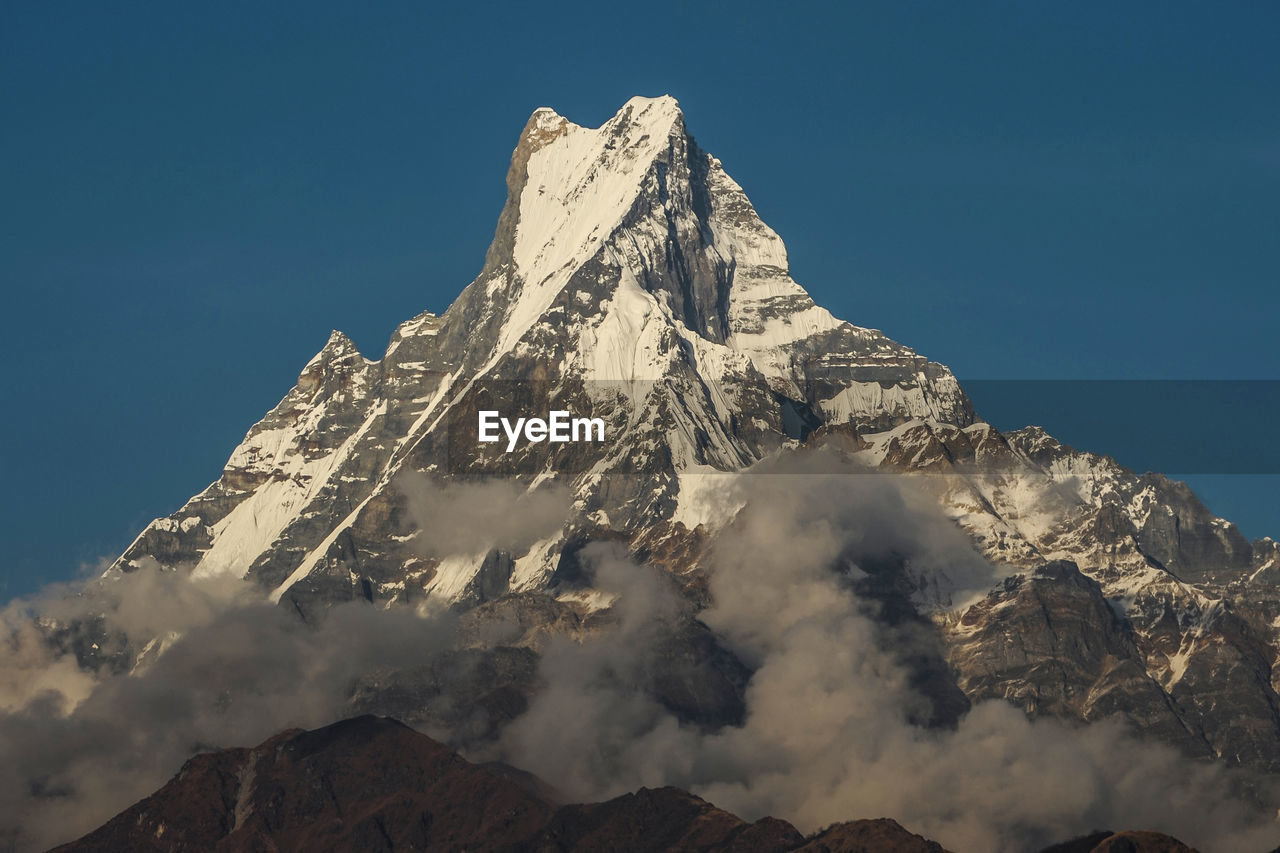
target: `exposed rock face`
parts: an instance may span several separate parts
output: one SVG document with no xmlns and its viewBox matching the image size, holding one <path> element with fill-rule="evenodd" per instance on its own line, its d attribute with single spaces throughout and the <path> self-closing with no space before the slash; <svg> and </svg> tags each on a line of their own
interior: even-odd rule
<svg viewBox="0 0 1280 853">
<path fill-rule="evenodd" d="M 459 737 L 488 737 L 524 706 L 539 646 L 549 634 L 597 630 L 607 605 L 579 575 L 578 551 L 588 542 L 611 540 L 675 575 L 692 608 L 663 655 L 672 667 L 648 687 L 687 721 L 711 727 L 737 720 L 749 671 L 697 626 L 696 610 L 707 603 L 701 555 L 734 515 L 723 494 L 699 486 L 707 474 L 739 471 L 805 444 L 833 444 L 858 464 L 911 476 L 1010 578 L 970 608 L 890 577 L 878 591 L 892 629 L 922 624 L 936 636 L 912 667 L 935 708 L 919 722 L 946 725 L 972 700 L 999 695 L 1029 711 L 1090 721 L 1117 716 L 1190 752 L 1269 772 L 1280 771 L 1280 697 L 1275 693 L 1280 547 L 1269 540 L 1250 543 L 1179 483 L 1064 446 L 1035 426 L 1004 435 L 979 419 L 952 373 L 879 332 L 836 320 L 789 277 L 786 249 L 716 158 L 697 147 L 674 100 L 636 98 L 597 130 L 577 126 L 547 108 L 535 112 L 519 138 L 507 177 L 508 197 L 481 272 L 443 315 L 424 313 L 400 325 L 379 361 L 370 361 L 336 331 L 281 402 L 236 447 L 220 479 L 171 516 L 151 523 L 112 569 L 237 575 L 311 622 L 337 602 L 363 599 L 380 608 L 442 601 L 477 618 L 512 618 L 520 629 L 495 652 L 475 633 L 476 679 L 449 680 L 436 673 L 373 673 L 356 689 L 361 709 L 431 716 L 435 697 L 458 688 L 487 711 Z M 506 475 L 533 491 L 556 479 L 572 494 L 572 508 L 560 531 L 531 545 L 444 556 L 424 554 L 400 478 L 416 472 L 442 484 L 485 475 Z M 475 440 L 481 407 L 528 415 L 560 407 L 607 423 L 607 443 L 522 444 L 513 453 Z M 87 666 L 128 669 L 131 651 L 79 641 Z"/>
<path fill-rule="evenodd" d="M 1047 713 L 1090 721 L 1114 715 L 1195 755 L 1210 755 L 1272 774 L 1280 767 L 1280 705 L 1273 687 L 1278 589 L 1266 578 L 1270 549 L 1266 540 L 1251 546 L 1230 523 L 1214 518 L 1185 486 L 1158 475 L 1136 475 L 1106 457 L 1074 451 L 1034 427 L 1004 436 L 982 423 L 965 429 L 933 424 L 910 424 L 867 440 L 880 464 L 918 475 L 991 560 L 1031 576 L 1014 578 L 963 613 L 945 617 L 948 654 L 962 688 L 974 699 L 1001 696 L 1022 704 L 1030 714 Z M 1044 568 L 1047 561 L 1072 561 L 1073 569 Z"/>
<path fill-rule="evenodd" d="M 573 851 L 620 850 L 649 851 L 692 850 L 757 851 L 797 849 L 804 841 L 803 835 L 785 821 L 768 818 L 749 824 L 693 795 L 676 788 L 643 789 L 600 804 L 566 806 L 558 811 L 544 829 L 530 841 L 527 849 L 538 851 Z"/>
<path fill-rule="evenodd" d="M 1023 707 L 1030 716 L 1047 714 L 1089 721 L 1121 715 L 1139 729 L 1158 734 L 1163 740 L 1181 744 L 1188 753 L 1209 756 L 1212 750 L 1201 731 L 1186 726 L 1173 703 L 1146 670 L 1131 624 L 1118 615 L 1103 595 L 1100 584 L 1082 574 L 1073 563 L 1057 562 L 1011 577 L 979 603 L 967 609 L 950 633 L 949 658 L 959 675 L 959 686 L 972 698 L 1005 698 Z"/>
<path fill-rule="evenodd" d="M 363 716 L 314 731 L 286 731 L 253 749 L 235 749 L 200 755 L 190 760 L 169 784 L 84 838 L 57 849 L 64 851 L 283 850 L 325 850 L 492 849 L 530 837 L 554 811 L 546 801 L 510 779 L 468 763 L 447 748 L 391 720 Z"/>
<path fill-rule="evenodd" d="M 1194 849 L 1169 836 L 1160 833 L 1145 831 L 1136 831 L 1114 832 L 1104 831 L 1047 848 L 1041 853 L 1198 853 Z"/>
<path fill-rule="evenodd" d="M 862 820 L 836 824 L 820 833 L 798 849 L 807 853 L 879 853 L 883 851 L 894 851 L 898 853 L 947 853 L 941 845 L 906 830 L 894 820 L 886 819 Z"/>
</svg>

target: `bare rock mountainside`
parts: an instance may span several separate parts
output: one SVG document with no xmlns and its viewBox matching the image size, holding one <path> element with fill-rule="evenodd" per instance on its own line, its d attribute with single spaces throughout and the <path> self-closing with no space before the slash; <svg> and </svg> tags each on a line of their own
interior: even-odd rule
<svg viewBox="0 0 1280 853">
<path fill-rule="evenodd" d="M 909 832 L 890 819 L 867 819 L 838 823 L 806 837 L 785 821 L 767 817 L 749 823 L 677 788 L 642 789 L 602 803 L 560 806 L 542 781 L 505 766 L 471 764 L 441 744 L 390 719 L 367 716 L 336 723 L 316 731 L 285 731 L 253 749 L 234 749 L 195 756 L 166 786 L 79 840 L 56 848 L 55 853 L 106 853 L 179 850 L 236 851 L 283 850 L 343 850 L 388 853 L 398 850 L 476 850 L 563 853 L 611 850 L 638 853 L 718 851 L 730 853 L 948 853 L 941 845 Z M 1051 848 L 1044 853 L 1196 853 L 1177 840 L 1155 832 L 1100 832 Z"/>
<path fill-rule="evenodd" d="M 1035 426 L 1004 434 L 983 421 L 950 370 L 873 330 L 833 318 L 790 278 L 786 248 L 717 159 L 697 146 L 673 98 L 634 98 L 598 129 L 580 127 L 547 108 L 536 110 L 520 135 L 507 178 L 508 196 L 482 270 L 443 314 L 424 313 L 399 325 L 379 360 L 370 360 L 336 330 L 278 405 L 250 430 L 216 481 L 175 513 L 149 524 L 108 573 L 163 572 L 238 579 L 312 625 L 338 604 L 362 600 L 385 610 L 446 607 L 458 617 L 467 666 L 370 671 L 353 690 L 352 711 L 393 715 L 464 744 L 491 742 L 537 693 L 539 658 L 557 638 L 587 636 L 621 620 L 616 594 L 599 583 L 592 549 L 604 542 L 633 563 L 659 567 L 679 592 L 679 616 L 664 623 L 654 662 L 635 675 L 649 695 L 685 723 L 708 730 L 739 723 L 759 660 L 729 647 L 701 614 L 714 603 L 712 568 L 743 536 L 743 513 L 753 500 L 787 508 L 832 479 L 871 495 L 870 525 L 833 565 L 874 617 L 880 641 L 895 650 L 920 701 L 908 714 L 916 725 L 950 727 L 981 699 L 1009 700 L 1028 715 L 1091 723 L 1112 720 L 1194 757 L 1267 776 L 1280 772 L 1280 705 L 1273 668 L 1280 639 L 1280 545 L 1246 539 L 1178 482 L 1063 445 Z M 562 410 L 604 422 L 604 441 L 478 442 L 478 413 L 490 409 L 512 419 Z M 83 667 L 124 673 L 163 652 L 170 637 L 124 647 L 104 635 L 76 646 Z M 935 547 L 948 531 L 896 528 L 892 519 L 937 517 L 963 542 L 968 555 Z M 780 499 L 761 484 L 786 481 Z M 891 479 L 894 497 L 875 498 Z"/>
</svg>

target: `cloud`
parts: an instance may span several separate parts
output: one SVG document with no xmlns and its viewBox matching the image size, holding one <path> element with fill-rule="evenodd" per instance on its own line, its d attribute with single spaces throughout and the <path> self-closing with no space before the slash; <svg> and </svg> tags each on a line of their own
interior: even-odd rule
<svg viewBox="0 0 1280 853">
<path fill-rule="evenodd" d="M 318 626 L 308 626 L 266 601 L 260 589 L 231 576 L 195 577 L 186 569 L 166 570 L 151 560 L 126 573 L 111 572 L 76 583 L 49 587 L 34 597 L 12 601 L 0 614 L 0 848 L 39 849 L 89 830 L 164 783 L 186 758 L 199 750 L 255 744 L 283 728 L 319 726 L 350 714 L 356 681 L 378 672 L 407 671 L 422 667 L 457 645 L 457 618 L 445 606 L 381 611 L 360 602 L 333 607 Z M 569 511 L 568 490 L 550 483 L 532 492 L 504 480 L 436 486 L 419 475 L 400 478 L 412 520 L 422 529 L 414 543 L 427 555 L 471 554 L 495 548 L 517 552 L 562 526 Z M 467 664 L 464 658 L 452 656 L 457 668 Z"/>
<path fill-rule="evenodd" d="M 131 572 L 110 572 L 75 583 L 48 587 L 36 596 L 11 602 L 0 615 L 0 848 L 39 849 L 84 833 L 163 784 L 189 756 L 201 750 L 254 744 L 287 727 L 316 727 L 351 714 L 353 697 L 369 698 L 369 690 L 355 690 L 370 674 L 409 671 L 429 665 L 466 667 L 470 657 L 442 654 L 458 646 L 458 618 L 444 606 L 382 610 L 357 602 L 333 607 L 317 625 L 309 626 L 266 601 L 261 589 L 232 576 L 195 577 L 188 569 L 166 570 L 151 560 Z M 569 513 L 569 491 L 552 483 L 533 491 L 505 480 L 436 485 L 417 474 L 398 480 L 408 500 L 409 517 L 421 530 L 414 543 L 427 555 L 472 554 L 494 548 L 517 552 L 561 527 Z M 453 697 L 441 696 L 436 704 L 445 708 Z M 457 671 L 455 681 L 466 684 L 465 672 Z M 451 731 L 429 732 L 446 739 Z"/>
<path fill-rule="evenodd" d="M 642 786 L 680 785 L 746 817 L 776 814 L 807 830 L 856 817 L 891 816 L 958 851 L 1021 851 L 1101 826 L 1159 828 L 1209 851 L 1267 850 L 1280 836 L 1231 799 L 1230 775 L 1104 723 L 1081 728 L 1049 720 L 1031 722 L 1017 709 L 1000 702 L 981 703 L 949 727 L 916 725 L 936 698 L 922 692 L 911 661 L 930 650 L 927 623 L 886 631 L 885 598 L 865 594 L 886 566 L 906 568 L 909 593 L 923 600 L 958 599 L 987 588 L 996 574 L 928 499 L 889 478 L 845 472 L 825 454 L 800 454 L 736 479 L 724 500 L 744 508 L 709 551 L 709 606 L 698 613 L 670 574 L 636 562 L 618 547 L 596 542 L 580 553 L 594 584 L 615 602 L 574 637 L 552 634 L 541 641 L 540 686 L 526 713 L 507 726 L 492 753 L 540 775 L 574 800 L 596 800 Z M 0 612 L 7 634 L 0 662 L 0 846 L 36 850 L 83 833 L 160 786 L 197 750 L 254 744 L 287 727 L 315 727 L 352 713 L 353 688 L 372 672 L 408 672 L 458 659 L 458 616 L 438 607 L 421 617 L 407 608 L 383 610 L 359 602 L 337 606 L 315 627 L 264 601 L 250 584 L 150 568 L 49 590 Z M 528 494 L 514 483 L 486 482 L 440 487 L 418 480 L 403 484 L 426 551 L 441 554 L 521 547 L 561 527 L 569 510 L 568 493 L 557 487 Z M 654 677 L 684 666 L 670 640 L 697 618 L 752 670 L 740 723 L 713 729 L 684 722 L 654 695 Z M 157 638 L 166 647 L 135 666 L 127 653 Z M 100 661 L 95 673 L 76 664 L 90 651 Z"/>
<path fill-rule="evenodd" d="M 502 479 L 440 484 L 417 472 L 407 472 L 397 478 L 396 485 L 406 497 L 408 515 L 420 531 L 412 541 L 413 548 L 426 556 L 469 555 L 495 549 L 518 553 L 561 527 L 570 513 L 571 495 L 565 487 L 549 481 L 533 491 L 517 481 Z"/>
<path fill-rule="evenodd" d="M 938 512 L 884 477 L 851 476 L 823 453 L 777 464 L 767 473 L 738 480 L 745 508 L 713 546 L 710 607 L 699 615 L 732 650 L 753 666 L 744 724 L 706 733 L 681 724 L 641 689 L 630 675 L 655 664 L 643 621 L 673 618 L 675 604 L 650 592 L 652 569 L 597 555 L 599 583 L 621 597 L 635 596 L 612 635 L 547 647 L 540 670 L 547 687 L 509 728 L 502 744 L 506 760 L 534 771 L 575 799 L 600 799 L 645 785 L 679 785 L 749 819 L 773 813 L 808 831 L 852 818 L 889 816 L 960 851 L 1025 851 L 1101 827 L 1161 829 L 1209 851 L 1267 850 L 1280 839 L 1280 831 L 1234 800 L 1229 777 L 1221 768 L 1189 761 L 1163 745 L 1137 740 L 1116 723 L 1078 727 L 1052 720 L 1030 721 L 1005 702 L 980 703 L 950 728 L 923 728 L 909 722 L 925 699 L 915 692 L 900 648 L 887 646 L 874 603 L 855 592 L 866 568 L 889 559 L 908 565 L 926 589 L 931 582 L 955 595 L 988 584 L 993 573 Z"/>
<path fill-rule="evenodd" d="M 184 573 L 142 570 L 49 591 L 39 599 L 15 602 L 4 611 L 10 642 L 0 657 L 0 688 L 5 689 L 6 711 L 0 718 L 0 848 L 41 849 L 84 833 L 160 786 L 196 751 L 254 744 L 287 727 L 316 727 L 350 714 L 348 704 L 355 679 L 379 668 L 408 668 L 453 645 L 454 618 L 443 611 L 423 620 L 405 610 L 381 611 L 360 602 L 335 607 L 317 629 L 265 601 L 242 581 L 197 580 Z M 46 639 L 54 621 L 63 626 L 91 622 L 100 639 L 165 637 L 168 647 L 147 666 L 112 675 L 109 666 L 95 676 L 77 667 L 74 649 L 51 646 Z M 39 683 L 31 678 L 34 664 L 48 665 L 55 675 Z M 38 629 L 31 613 L 39 613 L 46 630 Z"/>
<path fill-rule="evenodd" d="M 608 796 L 643 785 L 666 785 L 671 748 L 651 751 L 655 738 L 667 746 L 694 738 L 674 718 L 645 688 L 647 671 L 658 664 L 658 649 L 688 607 L 676 592 L 669 577 L 658 570 L 631 562 L 618 547 L 595 543 L 584 548 L 579 557 L 590 567 L 596 588 L 617 598 L 610 612 L 616 622 L 586 643 L 561 635 L 547 639 L 538 671 L 542 685 L 528 711 L 505 729 L 501 750 L 519 766 L 533 771 L 552 770 L 545 778 L 568 795 L 582 800 L 581 793 Z"/>
</svg>

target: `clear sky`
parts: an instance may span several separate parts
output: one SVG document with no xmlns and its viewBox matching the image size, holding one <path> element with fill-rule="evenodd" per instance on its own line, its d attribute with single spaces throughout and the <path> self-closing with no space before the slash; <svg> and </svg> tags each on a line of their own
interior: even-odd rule
<svg viewBox="0 0 1280 853">
<path fill-rule="evenodd" d="M 600 4 L 344 4 L 8 3 L 0 21 L 0 318 L 4 544 L 0 599 L 76 573 L 78 565 L 117 553 L 150 518 L 170 512 L 213 479 L 248 427 L 279 399 L 335 326 L 376 359 L 397 323 L 424 309 L 442 311 L 479 269 L 503 199 L 506 161 L 529 112 L 547 104 L 580 124 L 598 125 L 632 95 L 675 94 L 700 145 L 717 154 L 789 246 L 794 276 L 839 317 L 879 329 L 952 367 L 962 379 L 1280 379 L 1275 323 L 1280 302 L 1280 5 L 1273 3 L 1098 3 Z M 1239 521 L 1248 535 L 1280 534 L 1280 490 L 1270 477 L 1197 478 L 1212 508 Z"/>
</svg>

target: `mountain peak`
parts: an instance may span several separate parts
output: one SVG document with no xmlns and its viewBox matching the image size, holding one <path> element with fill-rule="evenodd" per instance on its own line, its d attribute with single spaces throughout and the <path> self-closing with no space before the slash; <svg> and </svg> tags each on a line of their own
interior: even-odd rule
<svg viewBox="0 0 1280 853">
<path fill-rule="evenodd" d="M 684 117 L 675 98 L 666 95 L 655 98 L 637 96 L 628 100 L 610 119 L 594 129 L 576 124 L 546 105 L 533 110 L 521 133 L 507 175 L 508 195 L 481 276 L 504 269 L 506 274 L 518 272 L 524 281 L 545 280 L 549 272 L 571 261 L 574 255 L 597 248 L 601 239 L 607 238 L 639 191 L 639 182 L 669 143 L 685 145 Z M 612 180 L 597 180 L 604 174 Z"/>
<path fill-rule="evenodd" d="M 762 221 L 740 186 L 726 173 L 720 161 L 699 147 L 687 130 L 678 100 L 667 95 L 630 98 L 610 119 L 594 129 L 575 124 L 550 108 L 535 109 L 522 133 L 508 172 L 508 197 L 482 271 L 450 313 L 468 316 L 469 343 L 477 364 L 492 363 L 563 321 L 555 318 L 578 317 L 588 333 L 576 339 L 586 374 L 601 379 L 633 378 L 653 371 L 660 357 L 639 355 L 639 338 L 654 338 L 652 354 L 670 352 L 661 330 L 729 348 L 715 359 L 747 357 L 758 371 L 789 387 L 802 385 L 803 364 L 814 363 L 815 354 L 833 347 L 864 357 L 892 355 L 905 365 L 924 360 L 875 331 L 843 323 L 817 305 L 790 276 L 786 249 L 780 237 Z M 945 417 L 966 421 L 971 416 L 947 403 Z"/>
<path fill-rule="evenodd" d="M 655 97 L 635 96 L 627 100 L 610 119 L 603 123 L 599 129 L 622 122 L 628 122 L 650 124 L 662 124 L 677 118 L 683 119 L 683 113 L 676 98 L 666 94 Z M 531 129 L 556 130 L 567 126 L 575 128 L 593 130 L 572 122 L 553 108 L 548 106 L 540 106 L 533 111 L 526 128 L 526 135 Z"/>
<path fill-rule="evenodd" d="M 550 107 L 540 107 L 533 112 L 526 124 L 515 157 L 526 151 L 525 158 L 529 154 L 568 132 L 569 128 L 579 128 L 574 124 Z"/>
<path fill-rule="evenodd" d="M 676 120 L 683 122 L 683 113 L 677 100 L 668 94 L 655 97 L 635 96 L 627 101 L 610 122 L 616 122 L 622 120 L 662 128 L 668 127 Z"/>
<path fill-rule="evenodd" d="M 346 360 L 352 357 L 360 356 L 359 350 L 353 341 L 341 331 L 334 329 L 330 334 L 324 346 L 303 369 L 304 375 L 308 372 L 324 365 Z"/>
<path fill-rule="evenodd" d="M 525 126 L 517 153 L 531 154 L 554 140 L 576 131 L 598 134 L 625 136 L 624 129 L 635 128 L 643 132 L 638 136 L 667 137 L 674 131 L 682 134 L 684 129 L 683 114 L 677 100 L 668 94 L 656 97 L 635 96 L 629 99 L 612 117 L 597 128 L 590 128 L 574 123 L 551 107 L 543 106 L 534 110 Z"/>
<path fill-rule="evenodd" d="M 668 94 L 653 97 L 635 95 L 627 101 L 620 112 L 629 107 L 634 107 L 644 109 L 654 108 L 669 111 L 680 112 L 679 102 L 675 97 Z"/>
<path fill-rule="evenodd" d="M 575 273 L 592 260 L 616 253 L 606 248 L 625 221 L 658 187 L 678 180 L 680 195 L 689 196 L 689 140 L 677 101 L 669 95 L 657 98 L 631 98 L 613 117 L 596 128 L 582 127 L 547 107 L 536 109 L 526 124 L 513 155 L 507 178 L 508 196 L 477 289 L 500 300 L 504 320 L 496 351 L 507 351 L 549 307 Z"/>
</svg>

